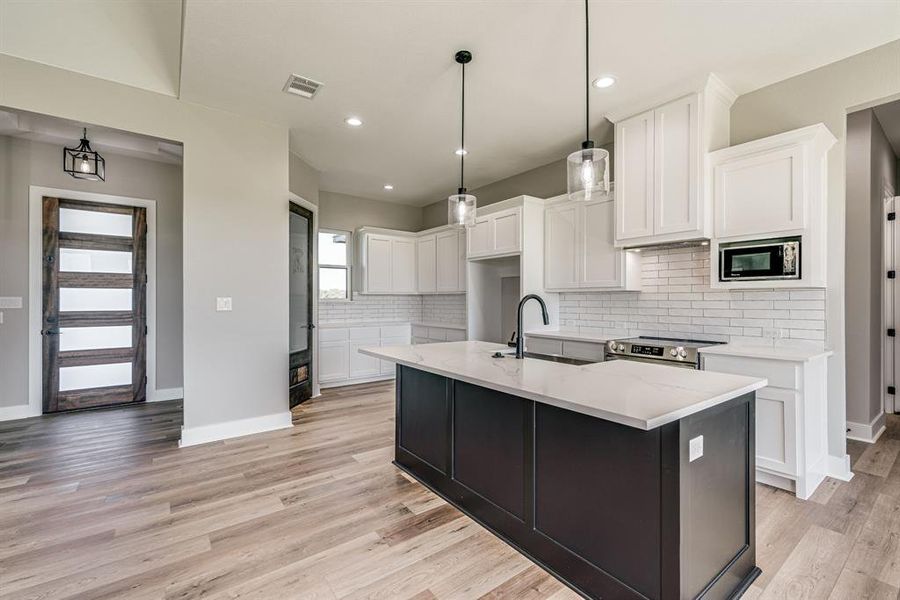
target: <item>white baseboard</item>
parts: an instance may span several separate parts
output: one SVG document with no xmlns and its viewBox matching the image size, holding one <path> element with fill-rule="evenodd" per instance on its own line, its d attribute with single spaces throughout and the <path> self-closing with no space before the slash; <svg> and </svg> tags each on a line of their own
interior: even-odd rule
<svg viewBox="0 0 900 600">
<path fill-rule="evenodd" d="M 0 421 L 17 420 L 36 416 L 40 416 L 41 412 L 35 413 L 30 405 L 14 405 L 16 406 L 0 407 Z"/>
<path fill-rule="evenodd" d="M 179 447 L 185 447 L 280 429 L 292 427 L 292 416 L 290 410 L 279 413 L 209 425 L 187 428 L 183 426 Z"/>
<path fill-rule="evenodd" d="M 173 388 L 159 389 L 148 391 L 146 402 L 156 402 L 174 400 L 183 399 L 184 395 L 183 388 L 179 387 L 180 388 Z"/>
<path fill-rule="evenodd" d="M 830 455 L 828 457 L 828 470 L 827 475 L 838 480 L 850 482 L 854 475 L 850 468 L 850 458 L 848 454 L 841 457 Z"/>
<path fill-rule="evenodd" d="M 884 432 L 886 428 L 886 414 L 883 412 L 877 416 L 868 424 L 863 424 L 847 421 L 847 439 L 869 443 L 874 443 Z"/>
</svg>

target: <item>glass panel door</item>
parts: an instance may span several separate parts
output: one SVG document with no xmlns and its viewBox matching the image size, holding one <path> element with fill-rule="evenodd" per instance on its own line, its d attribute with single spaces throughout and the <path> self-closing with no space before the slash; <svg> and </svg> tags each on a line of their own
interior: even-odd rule
<svg viewBox="0 0 900 600">
<path fill-rule="evenodd" d="M 313 339 L 312 306 L 313 277 L 314 267 L 312 262 L 313 252 L 313 214 L 309 211 L 291 202 L 289 216 L 289 342 L 290 360 L 289 383 L 289 401 L 291 408 L 312 396 L 312 343 Z"/>
</svg>

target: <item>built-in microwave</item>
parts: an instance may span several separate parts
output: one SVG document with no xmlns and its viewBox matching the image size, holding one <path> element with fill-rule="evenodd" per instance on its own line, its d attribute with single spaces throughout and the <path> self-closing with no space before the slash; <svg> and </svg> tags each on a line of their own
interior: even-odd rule
<svg viewBox="0 0 900 600">
<path fill-rule="evenodd" d="M 719 281 L 756 280 L 780 280 L 801 279 L 801 237 L 796 237 L 781 238 L 719 244 Z"/>
</svg>

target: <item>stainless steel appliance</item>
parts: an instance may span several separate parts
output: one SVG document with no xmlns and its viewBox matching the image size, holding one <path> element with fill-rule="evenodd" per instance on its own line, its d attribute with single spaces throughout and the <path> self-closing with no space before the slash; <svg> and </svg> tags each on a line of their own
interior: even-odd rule
<svg viewBox="0 0 900 600">
<path fill-rule="evenodd" d="M 723 342 L 667 338 L 637 337 L 620 340 L 610 340 L 606 347 L 606 360 L 624 360 L 669 365 L 683 368 L 700 369 L 700 357 L 699 348 L 714 345 Z"/>
<path fill-rule="evenodd" d="M 801 279 L 801 237 L 796 237 L 782 238 L 728 243 L 719 245 L 719 281 L 754 280 L 778 280 Z"/>
</svg>

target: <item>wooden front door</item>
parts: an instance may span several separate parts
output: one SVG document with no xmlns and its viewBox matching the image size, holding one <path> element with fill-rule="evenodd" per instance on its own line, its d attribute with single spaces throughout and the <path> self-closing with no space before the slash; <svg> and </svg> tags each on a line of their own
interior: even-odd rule
<svg viewBox="0 0 900 600">
<path fill-rule="evenodd" d="M 146 339 L 147 225 L 145 208 L 43 197 L 43 413 L 145 401 L 146 397 Z"/>
</svg>

